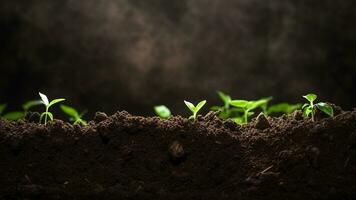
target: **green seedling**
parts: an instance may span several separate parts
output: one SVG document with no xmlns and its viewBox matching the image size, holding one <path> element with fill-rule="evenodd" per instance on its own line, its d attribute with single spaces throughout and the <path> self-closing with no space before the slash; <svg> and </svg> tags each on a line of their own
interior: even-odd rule
<svg viewBox="0 0 356 200">
<path fill-rule="evenodd" d="M 270 97 L 263 98 L 259 100 L 257 100 L 261 102 L 261 105 L 259 106 L 262 110 L 263 113 L 267 115 L 268 115 L 268 111 L 267 110 L 269 102 L 274 98 L 270 96 Z"/>
<path fill-rule="evenodd" d="M 248 123 L 248 118 L 254 114 L 253 110 L 254 110 L 262 105 L 266 103 L 267 99 L 262 99 L 260 100 L 255 101 L 237 100 L 233 100 L 229 103 L 233 106 L 242 110 L 243 114 L 241 117 L 237 117 L 233 120 L 239 124 L 244 124 Z"/>
<path fill-rule="evenodd" d="M 69 119 L 75 126 L 76 124 L 85 125 L 83 126 L 87 125 L 87 122 L 84 120 L 82 118 L 84 114 L 84 113 L 79 114 L 79 112 L 77 110 L 72 107 L 64 105 L 61 105 L 60 107 L 62 111 L 70 117 Z"/>
<path fill-rule="evenodd" d="M 164 105 L 158 105 L 160 106 L 156 106 L 155 105 L 154 110 L 157 116 L 158 115 L 160 118 L 165 119 L 169 119 L 167 118 L 171 117 L 171 111 Z"/>
<path fill-rule="evenodd" d="M 217 93 L 221 100 L 223 101 L 224 105 L 222 106 L 215 106 L 211 107 L 211 110 L 214 111 L 218 111 L 219 113 L 219 117 L 222 119 L 226 119 L 230 117 L 232 112 L 230 108 L 231 97 L 230 96 L 226 94 L 221 91 L 217 91 Z"/>
<path fill-rule="evenodd" d="M 304 116 L 308 117 L 311 115 L 312 120 L 314 123 L 315 119 L 315 114 L 317 109 L 318 109 L 326 114 L 331 117 L 335 116 L 334 115 L 333 109 L 329 104 L 322 102 L 320 102 L 316 104 L 314 104 L 314 102 L 317 98 L 317 95 L 313 94 L 308 94 L 304 96 L 303 97 L 309 101 L 309 105 L 308 103 L 304 104 L 302 108 Z"/>
<path fill-rule="evenodd" d="M 289 114 L 295 111 L 296 110 L 300 109 L 303 106 L 300 104 L 296 104 L 282 103 L 278 103 L 280 104 L 276 104 L 269 107 L 267 111 L 267 114 L 270 115 L 274 113 L 282 113 Z"/>
<path fill-rule="evenodd" d="M 208 101 L 204 100 L 200 102 L 196 105 L 198 106 L 193 106 L 195 105 L 187 101 L 184 101 L 184 102 L 189 109 L 192 113 L 192 115 L 188 118 L 191 120 L 196 121 L 197 114 L 206 103 Z"/>
<path fill-rule="evenodd" d="M 44 117 L 44 123 L 46 126 L 48 118 L 49 116 L 50 121 L 53 121 L 53 115 L 50 111 L 49 113 L 49 108 L 54 105 L 60 102 L 64 101 L 66 100 L 62 98 L 58 99 L 55 99 L 50 102 L 49 101 L 46 95 L 39 93 L 40 96 L 42 101 L 41 103 L 46 106 L 46 111 L 41 114 L 40 119 L 40 123 L 42 123 Z"/>
</svg>

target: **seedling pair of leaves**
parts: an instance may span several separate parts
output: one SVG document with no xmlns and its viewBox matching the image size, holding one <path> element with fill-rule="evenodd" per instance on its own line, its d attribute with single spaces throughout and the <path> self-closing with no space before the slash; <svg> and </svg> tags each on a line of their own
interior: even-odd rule
<svg viewBox="0 0 356 200">
<path fill-rule="evenodd" d="M 230 102 L 231 106 L 233 106 L 239 109 L 241 109 L 242 113 L 242 116 L 237 117 L 233 118 L 234 121 L 239 124 L 244 124 L 248 123 L 250 117 L 255 113 L 252 111 L 260 107 L 263 111 L 263 106 L 265 106 L 271 100 L 270 96 L 269 98 L 266 98 L 255 101 L 239 100 L 233 100 Z"/>
<path fill-rule="evenodd" d="M 40 96 L 42 101 L 41 102 L 45 107 L 46 108 L 45 112 L 43 112 L 40 116 L 40 122 L 41 124 L 44 119 L 44 124 L 46 125 L 48 121 L 48 117 L 50 121 L 53 121 L 54 118 L 52 113 L 50 111 L 49 113 L 49 108 L 50 108 L 54 105 L 60 102 L 62 102 L 66 100 L 62 98 L 58 99 L 55 99 L 51 101 L 49 101 L 47 96 L 41 93 L 39 93 Z"/>
<path fill-rule="evenodd" d="M 304 96 L 302 96 L 310 102 L 305 104 L 304 104 L 302 108 L 304 116 L 307 117 L 311 116 L 313 123 L 315 120 L 315 114 L 317 110 L 319 110 L 331 117 L 335 116 L 334 115 L 333 109 L 329 104 L 322 102 L 316 103 L 315 105 L 314 101 L 317 99 L 317 95 L 315 94 L 308 94 Z"/>
<path fill-rule="evenodd" d="M 197 115 L 197 114 L 203 107 L 206 103 L 208 101 L 204 100 L 200 102 L 196 105 L 196 106 L 190 102 L 186 101 L 184 101 L 184 102 L 189 109 L 192 113 L 193 114 L 189 117 L 189 121 L 190 120 L 196 121 Z"/>
<path fill-rule="evenodd" d="M 230 96 L 221 91 L 217 91 L 217 93 L 221 100 L 223 101 L 224 105 L 222 106 L 215 106 L 211 107 L 211 110 L 214 111 L 218 111 L 219 113 L 219 118 L 223 119 L 227 119 L 231 117 L 235 112 L 237 110 L 234 110 L 230 108 L 230 104 L 231 100 L 232 100 Z"/>
<path fill-rule="evenodd" d="M 60 107 L 63 112 L 67 114 L 70 118 L 69 119 L 74 125 L 78 124 L 81 125 L 85 125 L 83 126 L 87 125 L 87 122 L 81 118 L 83 117 L 85 113 L 80 113 L 79 115 L 79 112 L 75 109 L 72 107 L 65 105 L 61 105 Z"/>
</svg>

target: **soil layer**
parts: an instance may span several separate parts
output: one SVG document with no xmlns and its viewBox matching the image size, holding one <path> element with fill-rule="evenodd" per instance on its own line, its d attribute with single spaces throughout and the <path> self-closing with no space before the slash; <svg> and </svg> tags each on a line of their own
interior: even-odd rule
<svg viewBox="0 0 356 200">
<path fill-rule="evenodd" d="M 356 199 L 356 111 L 338 111 L 333 118 L 320 118 L 315 122 L 301 117 L 299 112 L 277 118 L 269 117 L 265 120 L 260 116 L 247 125 L 240 126 L 231 121 L 221 121 L 211 112 L 204 116 L 199 116 L 195 123 L 178 116 L 165 121 L 156 117 L 148 118 L 133 116 L 126 112 L 119 112 L 109 117 L 102 113 L 98 113 L 88 126 L 82 127 L 56 120 L 46 125 L 33 124 L 30 118 L 16 123 L 0 120 L 0 199 L 181 199 L 279 199 L 283 200 L 320 199 Z"/>
</svg>

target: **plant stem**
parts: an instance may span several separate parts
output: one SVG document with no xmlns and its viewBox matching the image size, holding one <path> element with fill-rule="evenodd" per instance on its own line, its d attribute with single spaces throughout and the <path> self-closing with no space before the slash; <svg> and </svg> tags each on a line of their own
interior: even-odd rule
<svg viewBox="0 0 356 200">
<path fill-rule="evenodd" d="M 46 105 L 46 109 L 45 120 L 45 126 L 47 122 L 48 112 L 48 107 Z"/>
</svg>

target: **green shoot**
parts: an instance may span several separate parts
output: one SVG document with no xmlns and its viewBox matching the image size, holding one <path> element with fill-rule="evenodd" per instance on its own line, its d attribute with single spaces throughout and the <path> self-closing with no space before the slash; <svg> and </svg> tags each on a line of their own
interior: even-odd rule
<svg viewBox="0 0 356 200">
<path fill-rule="evenodd" d="M 198 106 L 193 106 L 195 105 L 187 101 L 184 101 L 184 102 L 189 109 L 192 113 L 192 115 L 188 118 L 191 120 L 196 121 L 197 114 L 206 103 L 208 101 L 204 100 L 200 102 L 196 105 Z"/>
<path fill-rule="evenodd" d="M 231 97 L 230 96 L 226 94 L 221 91 L 217 91 L 217 93 L 222 101 L 223 101 L 224 105 L 222 106 L 215 106 L 211 107 L 211 110 L 214 111 L 218 111 L 219 113 L 219 117 L 222 119 L 226 119 L 230 117 L 231 117 L 232 112 L 230 108 Z"/>
<path fill-rule="evenodd" d="M 83 113 L 79 114 L 79 112 L 75 109 L 72 107 L 64 105 L 60 105 L 61 110 L 70 117 L 69 119 L 75 126 L 76 124 L 85 125 L 83 126 L 87 125 L 87 122 L 84 120 L 82 118 L 84 114 Z"/>
<path fill-rule="evenodd" d="M 261 100 L 261 103 L 260 108 L 261 108 L 263 113 L 267 115 L 268 113 L 267 109 L 268 107 L 269 102 L 274 98 L 270 96 L 271 97 L 266 97 L 259 100 L 260 102 Z"/>
<path fill-rule="evenodd" d="M 165 119 L 169 119 L 167 118 L 171 117 L 171 111 L 164 105 L 158 105 L 160 106 L 156 106 L 155 105 L 154 110 L 157 116 L 158 115 L 160 118 Z"/>
<path fill-rule="evenodd" d="M 266 104 L 267 101 L 268 103 L 268 99 L 262 99 L 260 100 L 255 101 L 237 100 L 233 100 L 229 103 L 233 106 L 242 110 L 243 114 L 243 116 L 241 117 L 235 118 L 234 121 L 240 124 L 244 124 L 248 123 L 248 118 L 254 114 L 253 110 L 259 107 L 261 107 L 261 105 Z"/>
<path fill-rule="evenodd" d="M 53 115 L 50 111 L 49 113 L 49 108 L 54 105 L 60 102 L 64 101 L 66 100 L 62 98 L 60 99 L 55 99 L 50 102 L 49 101 L 46 95 L 45 95 L 41 93 L 38 94 L 40 95 L 42 102 L 42 104 L 45 105 L 46 109 L 46 111 L 45 112 L 41 114 L 40 119 L 40 124 L 43 120 L 43 116 L 44 118 L 44 123 L 46 126 L 48 118 L 49 116 L 51 122 L 52 120 L 53 122 Z"/>
<path fill-rule="evenodd" d="M 303 106 L 300 104 L 294 104 L 284 103 L 281 103 L 273 105 L 268 108 L 267 113 L 269 115 L 275 113 L 282 113 L 289 114 L 295 111 L 296 110 L 300 109 Z"/>
<path fill-rule="evenodd" d="M 302 109 L 305 116 L 308 117 L 311 115 L 312 120 L 314 123 L 315 119 L 315 114 L 317 109 L 318 109 L 326 114 L 331 117 L 335 116 L 334 115 L 333 108 L 329 105 L 326 103 L 320 102 L 316 104 L 314 104 L 314 102 L 317 98 L 317 95 L 313 94 L 308 94 L 304 96 L 303 97 L 309 101 L 309 104 L 307 103 L 303 105 Z"/>
</svg>

